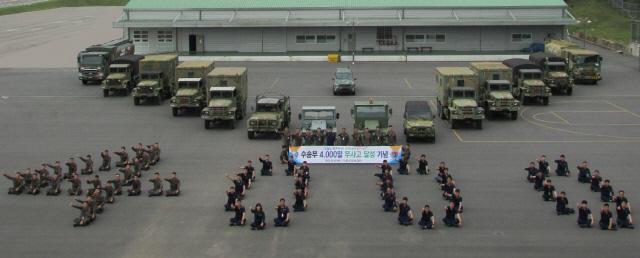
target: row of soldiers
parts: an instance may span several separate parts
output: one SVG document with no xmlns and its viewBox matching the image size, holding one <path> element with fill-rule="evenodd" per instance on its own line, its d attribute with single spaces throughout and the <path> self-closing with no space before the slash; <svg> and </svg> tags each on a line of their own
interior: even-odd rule
<svg viewBox="0 0 640 258">
<path fill-rule="evenodd" d="M 578 171 L 578 182 L 583 183 L 589 183 L 591 191 L 600 193 L 600 200 L 604 203 L 600 210 L 600 214 L 599 227 L 603 230 L 615 230 L 619 227 L 633 229 L 633 219 L 631 215 L 631 208 L 623 191 L 619 191 L 619 195 L 615 196 L 614 191 L 609 179 L 602 180 L 599 170 L 595 170 L 592 174 L 587 161 L 583 161 L 576 167 Z M 556 215 L 568 215 L 573 214 L 577 211 L 568 207 L 569 203 L 565 190 L 557 194 L 555 186 L 549 178 L 550 174 L 550 170 L 549 165 L 546 161 L 545 155 L 541 155 L 535 162 L 530 162 L 527 168 L 527 180 L 534 185 L 534 189 L 542 192 L 542 199 L 545 201 L 556 201 Z M 577 204 L 578 217 L 577 224 L 583 228 L 591 228 L 595 222 L 591 211 L 586 200 L 583 200 Z M 561 155 L 559 159 L 554 162 L 557 164 L 556 173 L 560 176 L 569 176 L 570 172 L 567 164 L 565 155 Z M 609 202 L 615 202 L 615 208 L 618 218 L 614 219 L 609 206 Z"/>
<path fill-rule="evenodd" d="M 380 179 L 376 184 L 380 187 L 381 194 L 380 195 L 384 202 L 382 207 L 385 212 L 398 212 L 398 223 L 405 226 L 411 225 L 414 219 L 414 215 L 408 203 L 408 199 L 405 195 L 402 199 L 399 205 L 396 200 L 396 195 L 393 184 L 392 168 L 385 159 L 382 164 L 375 166 L 381 169 L 381 173 L 373 174 Z M 445 225 L 458 227 L 462 225 L 462 198 L 460 194 L 460 190 L 455 187 L 452 175 L 448 173 L 448 169 L 443 161 L 438 168 L 439 173 L 436 179 L 441 185 L 443 192 L 442 197 L 450 202 L 445 208 L 445 216 L 442 220 Z M 435 226 L 435 217 L 428 204 L 421 209 L 421 218 L 418 224 L 423 229 L 433 229 Z M 426 159 L 424 154 L 419 158 L 421 165 L 418 170 L 418 174 L 426 174 L 428 170 Z"/>
<path fill-rule="evenodd" d="M 385 131 L 378 127 L 374 129 L 366 128 L 362 131 L 354 127 L 351 134 L 348 133 L 346 128 L 342 128 L 340 132 L 333 131 L 333 128 L 329 127 L 324 130 L 320 128 L 313 130 L 308 129 L 304 131 L 297 129 L 292 134 L 286 127 L 282 133 L 284 143 L 287 147 L 292 146 L 371 146 L 396 145 L 397 141 L 397 135 L 393 127 L 390 124 L 386 131 Z"/>
</svg>

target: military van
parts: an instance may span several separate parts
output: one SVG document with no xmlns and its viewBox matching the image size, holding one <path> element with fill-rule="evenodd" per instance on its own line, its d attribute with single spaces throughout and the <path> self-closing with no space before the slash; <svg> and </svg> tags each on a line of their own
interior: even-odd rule
<svg viewBox="0 0 640 258">
<path fill-rule="evenodd" d="M 280 137 L 280 133 L 284 128 L 289 126 L 291 114 L 290 104 L 290 100 L 288 96 L 275 93 L 267 93 L 256 96 L 255 102 L 256 104 L 254 112 L 247 121 L 248 139 L 254 139 L 259 134 L 272 134 L 276 139 Z"/>
<path fill-rule="evenodd" d="M 174 54 L 167 54 L 163 55 L 147 55 L 144 59 L 140 61 L 140 81 L 133 90 L 132 93 L 134 105 L 139 105 L 141 101 L 159 104 L 165 99 L 170 99 L 172 95 L 172 92 L 175 87 L 175 71 L 178 61 L 178 56 Z"/>
<path fill-rule="evenodd" d="M 336 112 L 336 106 L 303 106 L 301 111 L 298 115 L 298 119 L 301 120 L 301 131 L 321 129 L 323 132 L 328 128 L 336 129 L 336 123 L 340 116 L 340 114 Z"/>
<path fill-rule="evenodd" d="M 427 101 L 406 101 L 403 117 L 404 118 L 403 131 L 407 141 L 409 142 L 414 139 L 425 139 L 432 143 L 435 143 L 435 131 L 434 116 Z"/>
<path fill-rule="evenodd" d="M 549 99 L 551 95 L 551 90 L 546 85 L 542 79 L 542 71 L 538 65 L 526 59 L 514 58 L 516 59 L 509 59 L 502 62 L 504 64 L 512 69 L 512 74 L 513 78 L 512 81 L 514 88 L 514 94 L 520 101 L 524 105 L 541 102 L 545 105 L 549 105 Z"/>
<path fill-rule="evenodd" d="M 354 78 L 351 68 L 337 68 L 333 75 L 332 80 L 332 89 L 334 95 L 342 94 L 347 93 L 345 94 L 356 95 L 356 82 L 357 78 Z"/>
<path fill-rule="evenodd" d="M 137 84 L 139 80 L 139 62 L 145 57 L 138 55 L 128 55 L 119 57 L 112 61 L 111 65 L 109 67 L 109 74 L 103 82 L 102 84 L 103 94 L 104 97 L 108 97 L 112 94 L 118 93 L 125 96 L 128 95 Z"/>
<path fill-rule="evenodd" d="M 484 118 L 484 109 L 478 105 L 477 101 L 478 97 L 478 80 L 477 76 L 471 69 L 464 67 L 436 67 L 437 98 L 437 112 L 441 119 L 449 121 L 451 129 L 457 129 L 460 124 L 467 123 L 473 125 L 478 129 L 482 129 L 482 121 Z"/>
<path fill-rule="evenodd" d="M 209 91 L 207 95 L 207 106 L 201 110 L 201 117 L 204 121 L 204 125 L 205 129 L 210 129 L 215 122 L 228 122 L 231 129 L 235 128 L 235 120 L 242 120 L 246 114 L 246 108 L 248 85 L 247 67 L 218 67 L 208 74 L 208 85 Z"/>
<path fill-rule="evenodd" d="M 572 95 L 574 83 L 572 79 L 567 72 L 568 70 L 566 59 L 547 52 L 540 52 L 529 55 L 529 60 L 542 68 L 544 82 L 552 91 L 552 93 L 562 93 L 568 95 Z"/>
<path fill-rule="evenodd" d="M 207 76 L 214 68 L 214 61 L 186 61 L 179 64 L 176 68 L 175 74 L 177 86 L 173 93 L 170 103 L 173 116 L 178 116 L 187 111 L 193 111 L 199 114 L 202 110 L 204 108 L 207 94 L 206 84 Z"/>
<path fill-rule="evenodd" d="M 512 95 L 513 89 L 510 81 L 512 78 L 512 73 L 510 68 L 499 62 L 472 62 L 469 67 L 478 75 L 479 93 L 478 103 L 484 108 L 486 119 L 493 119 L 495 115 L 501 113 L 507 115 L 513 120 L 517 119 L 520 103 Z"/>
</svg>

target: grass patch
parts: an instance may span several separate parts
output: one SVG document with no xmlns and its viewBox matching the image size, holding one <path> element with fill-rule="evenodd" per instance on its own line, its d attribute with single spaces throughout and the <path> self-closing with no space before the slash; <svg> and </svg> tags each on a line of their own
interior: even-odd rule
<svg viewBox="0 0 640 258">
<path fill-rule="evenodd" d="M 8 7 L 0 8 L 0 15 L 4 15 L 43 10 L 65 7 L 97 6 L 124 6 L 129 0 L 48 0 L 48 1 L 25 5 L 14 6 Z"/>
<path fill-rule="evenodd" d="M 582 19 L 586 18 L 592 21 L 590 24 L 586 25 L 581 24 L 569 26 L 569 31 L 574 33 L 586 32 L 586 35 L 606 39 L 627 45 L 631 39 L 631 19 L 618 11 L 608 4 L 608 0 L 566 0 L 567 4 L 571 13 L 578 19 Z"/>
</svg>

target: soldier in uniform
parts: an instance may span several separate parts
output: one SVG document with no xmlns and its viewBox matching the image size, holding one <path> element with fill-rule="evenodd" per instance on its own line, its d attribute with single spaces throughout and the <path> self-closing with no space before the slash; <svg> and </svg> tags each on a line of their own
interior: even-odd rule
<svg viewBox="0 0 640 258">
<path fill-rule="evenodd" d="M 400 225 L 402 225 L 407 226 L 412 224 L 414 218 L 413 213 L 410 207 L 407 202 L 408 202 L 408 198 L 407 197 L 403 197 L 401 202 L 399 205 L 398 210 L 399 208 L 398 221 Z"/>
<path fill-rule="evenodd" d="M 550 179 L 546 179 L 546 180 L 543 187 L 543 193 L 542 197 L 544 201 L 552 201 L 556 200 L 557 196 L 556 192 L 555 187 L 552 183 Z"/>
<path fill-rule="evenodd" d="M 33 195 L 37 195 L 40 193 L 41 181 L 38 173 L 31 173 L 31 178 L 30 183 L 28 186 L 27 193 Z"/>
<path fill-rule="evenodd" d="M 71 203 L 70 204 L 71 207 L 79 209 L 81 212 L 79 217 L 75 219 L 74 220 L 74 227 L 81 226 L 87 226 L 90 222 L 90 218 L 91 208 L 88 202 L 87 203 L 86 201 L 79 204 L 75 204 Z"/>
<path fill-rule="evenodd" d="M 139 142 L 138 144 L 131 147 L 131 148 L 135 153 L 137 158 L 142 158 L 142 154 L 144 153 L 144 146 L 143 144 Z"/>
<path fill-rule="evenodd" d="M 72 186 L 69 190 L 68 188 L 68 194 L 77 196 L 81 195 L 83 191 L 81 187 L 82 183 L 79 176 L 76 174 L 75 173 L 71 179 L 67 179 L 67 181 L 71 182 Z"/>
<path fill-rule="evenodd" d="M 454 192 L 456 188 L 455 183 L 452 179 L 453 178 L 448 177 L 446 180 L 446 183 L 442 185 L 442 195 L 445 200 L 452 200 L 452 197 Z"/>
<path fill-rule="evenodd" d="M 537 161 L 538 165 L 538 170 L 543 172 L 545 177 L 549 177 L 550 175 L 550 168 L 549 164 L 546 160 L 546 156 L 545 155 L 541 155 L 538 159 Z"/>
<path fill-rule="evenodd" d="M 340 146 L 348 146 L 349 144 L 349 135 L 346 129 L 346 128 L 343 127 L 341 131 L 338 135 L 337 144 Z"/>
<path fill-rule="evenodd" d="M 462 220 L 461 215 L 455 207 L 454 201 L 450 201 L 448 206 L 445 207 L 445 218 L 443 218 L 443 221 L 446 226 L 453 227 L 458 227 L 462 225 Z"/>
<path fill-rule="evenodd" d="M 161 159 L 161 150 L 159 145 L 160 144 L 156 142 L 156 143 L 153 144 L 153 146 L 155 153 L 155 159 L 156 157 L 155 163 L 158 163 Z"/>
<path fill-rule="evenodd" d="M 397 211 L 397 207 L 396 196 L 394 191 L 392 187 L 388 187 L 390 188 L 386 188 L 386 190 L 383 194 L 383 197 L 384 203 L 382 207 L 385 212 L 393 212 Z"/>
<path fill-rule="evenodd" d="M 225 207 L 225 211 L 231 211 L 234 209 L 235 201 L 237 198 L 238 200 L 238 195 L 236 191 L 234 186 L 229 186 L 231 187 L 227 190 L 226 191 L 227 199 L 227 203 L 223 206 Z"/>
<path fill-rule="evenodd" d="M 392 126 L 393 125 L 389 125 L 388 127 L 387 134 L 387 144 L 391 146 L 395 146 L 397 141 L 397 135 L 395 131 Z"/>
<path fill-rule="evenodd" d="M 104 198 L 102 194 L 102 190 L 99 188 L 98 188 L 93 191 L 92 198 L 95 204 L 95 212 L 98 214 L 102 213 L 104 209 L 105 198 Z"/>
<path fill-rule="evenodd" d="M 568 177 L 570 174 L 570 172 L 567 161 L 565 160 L 565 156 L 563 153 L 558 160 L 555 160 L 556 166 L 556 174 L 559 176 L 564 176 Z"/>
<path fill-rule="evenodd" d="M 309 146 L 313 145 L 313 135 L 310 129 L 307 129 L 304 134 L 303 137 L 303 146 Z"/>
<path fill-rule="evenodd" d="M 232 177 L 227 174 L 224 176 L 231 181 L 234 185 L 236 196 L 237 199 L 241 199 L 244 198 L 245 194 L 245 189 L 244 184 L 241 177 L 237 176 L 234 176 Z"/>
<path fill-rule="evenodd" d="M 610 180 L 608 179 L 606 179 L 600 187 L 600 193 L 601 197 L 600 198 L 602 202 L 609 202 L 613 201 L 614 195 L 614 191 L 611 185 L 610 184 Z"/>
<path fill-rule="evenodd" d="M 634 228 L 632 216 L 631 218 L 631 211 L 627 201 L 622 201 L 619 207 L 616 208 L 617 212 L 617 223 L 620 227 L 621 228 L 633 229 Z"/>
<path fill-rule="evenodd" d="M 274 174 L 272 173 L 273 167 L 271 160 L 270 162 L 270 157 L 267 153 L 264 158 L 262 157 L 260 157 L 258 158 L 261 163 L 262 163 L 261 174 L 263 176 L 271 176 Z"/>
<path fill-rule="evenodd" d="M 49 184 L 49 172 L 47 169 L 47 168 L 46 164 L 43 163 L 40 169 L 35 169 L 34 172 L 38 174 L 41 182 L 40 187 L 47 187 Z"/>
<path fill-rule="evenodd" d="M 616 230 L 616 224 L 614 220 L 611 212 L 608 203 L 605 203 L 601 209 L 600 216 L 599 227 L 600 225 L 601 230 Z"/>
<path fill-rule="evenodd" d="M 128 194 L 128 196 L 137 196 L 141 194 L 141 183 L 138 177 L 134 175 L 132 180 L 131 181 L 131 188 L 127 190 Z"/>
<path fill-rule="evenodd" d="M 120 157 L 118 158 L 121 159 L 117 162 L 116 163 L 116 167 L 125 167 L 128 162 L 128 154 L 126 148 L 127 147 L 122 146 L 120 151 L 116 151 L 113 153 Z"/>
<path fill-rule="evenodd" d="M 430 209 L 430 205 L 425 205 L 421 211 L 421 218 L 418 224 L 420 225 L 422 229 L 426 230 L 427 229 L 433 229 L 435 226 L 435 220 L 434 215 Z"/>
<path fill-rule="evenodd" d="M 429 168 L 427 159 L 425 154 L 421 154 L 419 158 L 417 159 L 419 163 L 418 162 L 418 167 L 416 170 L 417 174 L 422 175 L 428 175 L 430 174 L 430 170 Z"/>
<path fill-rule="evenodd" d="M 405 155 L 400 161 L 399 159 L 399 166 L 397 170 L 399 174 L 404 175 L 408 175 L 410 170 L 410 167 L 408 163 L 408 159 Z"/>
<path fill-rule="evenodd" d="M 575 210 L 572 209 L 567 207 L 568 203 L 568 199 L 564 196 L 567 194 L 563 191 L 561 191 L 559 195 L 556 199 L 556 209 L 557 215 L 567 215 L 575 213 Z"/>
<path fill-rule="evenodd" d="M 593 216 L 591 211 L 590 210 L 587 205 L 587 201 L 583 200 L 580 204 L 579 202 L 577 209 L 578 209 L 578 218 L 577 222 L 580 228 L 591 228 L 594 222 Z"/>
<path fill-rule="evenodd" d="M 319 146 L 320 146 L 324 145 L 325 141 L 325 136 L 320 128 L 317 128 L 313 136 L 313 139 L 314 145 Z"/>
<path fill-rule="evenodd" d="M 284 145 L 282 145 L 282 148 L 280 156 L 280 160 L 281 164 L 287 164 L 289 159 L 289 153 L 288 146 Z"/>
<path fill-rule="evenodd" d="M 84 158 L 80 156 L 78 156 L 85 164 L 85 168 L 83 169 L 81 169 L 81 174 L 85 175 L 89 175 L 93 173 L 93 163 L 91 155 L 86 155 L 86 158 Z"/>
<path fill-rule="evenodd" d="M 110 184 L 113 186 L 113 194 L 116 195 L 121 195 L 122 191 L 122 186 L 123 184 L 119 174 L 115 174 L 115 175 L 114 179 L 106 181 Z"/>
<path fill-rule="evenodd" d="M 285 127 L 281 133 L 281 134 L 283 141 L 283 146 L 287 146 L 287 147 L 291 146 L 291 138 L 292 140 L 291 134 L 288 128 L 289 127 Z"/>
<path fill-rule="evenodd" d="M 132 179 L 134 175 L 129 164 L 126 164 L 124 168 L 120 168 L 119 171 L 124 174 L 124 186 L 128 186 L 131 185 L 132 181 Z M 136 174 L 135 176 L 137 176 Z"/>
<path fill-rule="evenodd" d="M 278 204 L 275 208 L 277 215 L 276 219 L 275 217 L 274 219 L 274 223 L 276 227 L 285 227 L 289 225 L 290 219 L 289 210 L 288 206 L 286 206 L 284 198 L 281 198 Z"/>
<path fill-rule="evenodd" d="M 16 172 L 15 176 L 10 176 L 5 173 L 6 174 L 3 174 L 5 177 L 13 182 L 13 187 L 9 188 L 8 193 L 11 194 L 19 195 L 20 194 L 24 191 L 25 187 L 25 182 L 23 178 L 19 172 Z"/>
<path fill-rule="evenodd" d="M 93 193 L 96 189 L 100 189 L 102 185 L 101 182 L 99 175 L 95 175 L 94 178 L 94 179 L 85 181 L 88 184 L 92 184 L 93 186 L 93 188 L 88 190 L 87 193 L 87 195 L 92 195 Z"/>
<path fill-rule="evenodd" d="M 256 177 L 255 176 L 255 169 L 252 164 L 252 161 L 250 160 L 248 160 L 246 165 L 243 167 L 239 167 L 242 169 L 246 169 L 252 181 L 255 181 Z"/>
<path fill-rule="evenodd" d="M 65 175 L 64 178 L 68 179 L 73 177 L 74 176 L 72 175 L 77 173 L 77 163 L 76 163 L 74 158 L 72 156 L 69 161 L 65 163 L 68 169 L 68 171 Z"/>
<path fill-rule="evenodd" d="M 301 189 L 295 189 L 293 193 L 296 201 L 292 207 L 293 207 L 294 212 L 302 212 L 306 210 L 308 206 L 306 201 L 305 199 L 305 195 Z"/>
<path fill-rule="evenodd" d="M 591 176 L 590 187 L 591 191 L 595 192 L 599 192 L 600 190 L 600 183 L 602 182 L 602 178 L 600 175 L 599 170 L 594 170 L 593 174 Z"/>
<path fill-rule="evenodd" d="M 54 175 L 58 175 L 62 177 L 62 168 L 60 162 L 61 161 L 57 161 L 52 165 L 48 163 L 46 165 L 51 168 L 53 169 L 53 173 Z"/>
<path fill-rule="evenodd" d="M 325 145 L 328 146 L 334 146 L 336 141 L 336 134 L 331 127 L 328 127 L 326 132 L 325 135 Z"/>
<path fill-rule="evenodd" d="M 375 133 L 372 138 L 373 138 L 373 144 L 377 146 L 380 146 L 385 145 L 386 139 L 387 138 L 385 134 L 383 133 L 382 132 L 379 127 L 376 127 Z"/>
<path fill-rule="evenodd" d="M 101 152 L 102 164 L 99 168 L 99 171 L 109 171 L 111 168 L 111 157 L 108 150 L 103 150 L 105 151 Z"/>
<path fill-rule="evenodd" d="M 243 205 L 242 206 L 241 201 L 240 199 L 236 199 L 235 201 L 234 208 L 235 213 L 233 218 L 230 219 L 230 226 L 244 226 L 246 222 L 246 218 L 245 209 Z"/>
<path fill-rule="evenodd" d="M 61 183 L 61 176 L 59 175 L 54 175 L 56 174 L 49 176 L 49 188 L 46 194 L 48 194 L 46 195 L 56 196 L 60 194 L 62 190 L 60 185 Z"/>
<path fill-rule="evenodd" d="M 149 158 L 149 164 L 150 166 L 154 166 L 155 165 L 157 160 L 156 159 L 156 152 L 155 148 L 151 145 L 147 145 L 145 149 L 143 150 L 148 154 Z"/>
<path fill-rule="evenodd" d="M 294 175 L 295 172 L 296 174 L 296 164 L 294 159 L 292 155 L 288 158 L 287 165 L 287 169 L 285 169 L 285 174 L 286 176 L 290 176 Z"/>
<path fill-rule="evenodd" d="M 391 166 L 389 165 L 387 160 L 383 160 L 383 163 L 378 165 L 376 165 L 374 166 L 381 169 L 381 173 L 383 173 L 383 175 L 386 171 L 391 170 L 392 170 Z"/>
<path fill-rule="evenodd" d="M 363 146 L 364 144 L 361 133 L 360 134 L 359 130 L 356 128 L 353 129 L 352 137 L 354 146 Z"/>
<path fill-rule="evenodd" d="M 301 134 L 300 129 L 296 129 L 294 134 L 290 136 L 292 137 L 291 138 L 290 142 L 291 146 L 302 146 L 302 138 Z"/>
<path fill-rule="evenodd" d="M 535 164 L 534 162 L 530 162 L 528 167 L 523 169 L 528 172 L 527 173 L 526 179 L 531 183 L 533 183 L 535 180 L 536 176 L 538 172 L 537 167 L 536 169 Z"/>
<path fill-rule="evenodd" d="M 591 179 L 591 172 L 589 168 L 588 167 L 588 163 L 585 161 L 584 161 L 579 165 L 577 166 L 578 172 L 578 181 L 581 183 L 590 183 Z"/>
<path fill-rule="evenodd" d="M 105 202 L 111 204 L 115 202 L 114 193 L 114 188 L 115 190 L 114 184 L 112 180 L 109 180 L 107 184 L 103 189 L 105 193 Z"/>
<path fill-rule="evenodd" d="M 141 170 L 143 165 L 139 158 L 133 158 L 130 162 L 132 174 L 138 176 L 138 177 L 142 177 Z"/>
<path fill-rule="evenodd" d="M 154 174 L 154 178 L 150 179 L 149 182 L 153 183 L 153 189 L 149 190 L 148 192 L 148 196 L 150 197 L 155 196 L 161 196 L 163 193 L 163 183 L 158 172 L 155 172 Z"/>
<path fill-rule="evenodd" d="M 33 176 L 30 168 L 28 168 L 23 172 L 19 172 L 23 179 L 24 179 L 25 187 L 28 188 L 31 186 L 31 183 Z"/>
<path fill-rule="evenodd" d="M 369 128 L 365 128 L 362 134 L 363 142 L 363 146 L 371 146 L 373 142 L 373 136 L 372 136 L 370 131 Z"/>
<path fill-rule="evenodd" d="M 141 158 L 139 158 L 142 165 L 142 170 L 146 171 L 150 169 L 151 165 L 150 160 L 151 162 L 151 158 L 148 152 L 143 148 L 142 151 Z"/>
<path fill-rule="evenodd" d="M 249 209 L 251 210 L 251 211 L 254 215 L 254 221 L 251 225 L 251 229 L 254 230 L 263 230 L 266 226 L 266 222 L 265 224 L 266 218 L 261 203 L 257 203 L 254 208 Z"/>
<path fill-rule="evenodd" d="M 177 175 L 175 171 L 173 172 L 172 172 L 170 177 L 163 179 L 168 182 L 169 182 L 170 186 L 170 188 L 167 192 L 166 190 L 166 196 L 169 197 L 174 196 L 178 196 L 180 193 L 180 181 L 177 177 Z"/>
</svg>

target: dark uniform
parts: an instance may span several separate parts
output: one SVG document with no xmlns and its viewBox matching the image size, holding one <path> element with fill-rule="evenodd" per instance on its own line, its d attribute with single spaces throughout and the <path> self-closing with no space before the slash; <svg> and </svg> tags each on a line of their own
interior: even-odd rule
<svg viewBox="0 0 640 258">
<path fill-rule="evenodd" d="M 404 158 L 403 158 L 399 160 L 399 166 L 397 170 L 398 173 L 402 175 L 408 175 L 409 173 L 408 164 L 408 160 Z"/>
<path fill-rule="evenodd" d="M 627 205 L 621 206 L 616 209 L 617 211 L 617 224 L 621 227 L 619 228 L 624 228 L 633 229 L 634 227 L 630 219 L 630 216 L 631 212 Z"/>
<path fill-rule="evenodd" d="M 600 198 L 602 202 L 610 202 L 613 200 L 614 196 L 614 191 L 612 187 L 607 182 L 600 187 Z"/>
<path fill-rule="evenodd" d="M 420 175 L 429 175 L 428 161 L 425 159 L 419 159 L 418 162 L 418 167 L 416 170 L 416 172 Z"/>
<path fill-rule="evenodd" d="M 549 171 L 550 171 L 549 167 L 549 163 L 545 160 L 544 159 L 540 159 L 537 161 L 538 165 L 538 170 L 543 172 L 545 177 L 549 177 L 550 175 Z"/>
<path fill-rule="evenodd" d="M 608 208 L 607 206 L 607 208 L 602 210 L 600 214 L 600 218 L 599 225 L 602 230 L 615 230 L 616 228 L 616 224 L 612 221 L 613 219 L 612 214 Z"/>
<path fill-rule="evenodd" d="M 388 188 L 386 192 L 384 192 L 383 199 L 384 199 L 383 210 L 386 212 L 395 212 L 397 209 L 396 195 L 395 194 L 391 188 Z"/>
<path fill-rule="evenodd" d="M 381 131 L 379 128 L 377 128 L 374 134 L 373 136 L 372 134 L 372 144 L 376 144 L 374 145 L 379 146 L 385 145 L 386 140 L 387 136 L 383 133 Z"/>
<path fill-rule="evenodd" d="M 272 162 L 268 159 L 265 159 L 259 158 L 259 160 L 262 164 L 261 175 L 264 176 L 272 176 L 272 172 L 273 168 Z"/>
<path fill-rule="evenodd" d="M 543 193 L 542 197 L 544 201 L 553 201 L 554 199 L 555 186 L 549 183 L 548 183 L 544 185 L 543 189 Z"/>
<path fill-rule="evenodd" d="M 595 192 L 599 192 L 600 190 L 600 184 L 602 181 L 602 177 L 594 174 L 594 175 L 591 176 L 590 187 L 591 191 Z"/>
<path fill-rule="evenodd" d="M 80 210 L 80 215 L 78 218 L 74 219 L 74 227 L 79 226 L 85 226 L 89 224 L 90 219 L 89 217 L 91 212 L 91 208 L 87 202 L 83 202 L 80 204 L 72 204 L 71 206 Z"/>
<path fill-rule="evenodd" d="M 68 179 L 73 177 L 73 174 L 77 173 L 77 164 L 72 157 L 68 162 L 65 163 L 68 169 L 68 172 L 65 174 L 64 178 Z"/>
<path fill-rule="evenodd" d="M 85 164 L 85 168 L 83 169 L 81 169 L 81 174 L 86 175 L 92 174 L 93 172 L 93 162 L 90 155 L 87 155 L 87 158 L 79 157 Z"/>
<path fill-rule="evenodd" d="M 319 128 L 315 131 L 315 132 L 313 136 L 313 144 L 317 146 L 321 146 L 324 145 L 325 140 L 325 136 Z"/>
<path fill-rule="evenodd" d="M 131 180 L 131 188 L 127 190 L 128 194 L 128 196 L 137 196 L 141 194 L 141 183 L 139 179 L 137 178 L 135 178 Z"/>
<path fill-rule="evenodd" d="M 363 146 L 364 144 L 361 133 L 356 129 L 354 127 L 354 131 L 352 135 L 353 142 L 354 146 Z"/>
<path fill-rule="evenodd" d="M 313 145 L 313 135 L 311 131 L 309 130 L 308 130 L 304 133 L 303 138 L 303 146 L 308 146 Z"/>
<path fill-rule="evenodd" d="M 412 224 L 412 220 L 413 220 L 410 216 L 411 209 L 409 205 L 405 203 L 401 203 L 398 208 L 399 212 L 398 216 L 398 220 L 399 224 L 407 226 Z"/>
<path fill-rule="evenodd" d="M 295 202 L 293 206 L 292 205 L 294 212 L 302 212 L 306 210 L 306 206 L 304 192 L 301 190 L 298 190 L 294 191 Z"/>
<path fill-rule="evenodd" d="M 245 209 L 238 200 L 234 206 L 234 217 L 230 219 L 230 226 L 244 226 L 246 222 L 246 219 L 244 218 L 245 214 Z"/>
<path fill-rule="evenodd" d="M 49 184 L 50 179 L 49 176 L 49 172 L 46 168 L 46 164 L 43 164 L 41 168 L 39 169 L 35 169 L 34 172 L 36 172 L 39 176 L 41 182 L 40 187 L 47 187 Z"/>
<path fill-rule="evenodd" d="M 545 179 L 544 174 L 542 171 L 538 171 L 534 179 L 534 190 L 541 191 L 543 190 L 543 186 Z"/>
<path fill-rule="evenodd" d="M 113 183 L 109 183 L 109 184 L 103 187 L 103 189 L 105 193 L 105 202 L 111 204 L 115 202 L 114 193 L 114 189 Z"/>
<path fill-rule="evenodd" d="M 592 214 L 589 208 L 585 207 L 580 207 L 578 210 L 578 218 L 577 222 L 580 227 L 583 228 L 590 228 L 592 223 L 590 216 Z"/>
<path fill-rule="evenodd" d="M 251 229 L 254 230 L 263 230 L 266 226 L 266 222 L 265 224 L 266 219 L 264 211 L 263 211 L 261 206 L 260 205 L 260 209 L 254 208 L 255 209 L 251 209 L 251 211 L 254 215 L 254 221 L 251 225 Z"/>
<path fill-rule="evenodd" d="M 422 228 L 423 229 L 432 229 L 434 225 L 433 224 L 433 220 L 434 214 L 429 210 L 427 210 L 428 207 L 424 208 L 421 213 L 421 218 L 419 222 L 419 224 Z"/>
<path fill-rule="evenodd" d="M 133 175 L 140 177 L 138 178 L 142 177 L 142 172 L 141 174 L 142 169 L 142 165 L 143 166 L 140 160 L 141 159 L 135 158 L 130 162 L 131 167 L 131 171 Z"/>
<path fill-rule="evenodd" d="M 296 169 L 295 166 L 296 164 L 292 157 L 290 158 L 287 163 L 287 169 L 285 171 L 286 176 L 292 176 L 294 173 Z"/>
<path fill-rule="evenodd" d="M 527 173 L 526 179 L 531 183 L 535 182 L 535 178 L 537 174 L 538 170 L 534 166 L 530 165 L 530 166 L 524 169 Z"/>
<path fill-rule="evenodd" d="M 230 189 L 226 191 L 227 199 L 227 203 L 223 206 L 225 207 L 225 211 L 231 211 L 234 209 L 234 205 L 236 200 L 238 197 L 238 195 L 236 191 L 235 192 L 235 187 L 231 187 Z"/>
<path fill-rule="evenodd" d="M 274 223 L 276 227 L 284 227 L 288 226 L 289 222 L 288 218 L 289 214 L 289 208 L 285 205 L 281 206 L 277 206 L 276 209 L 277 213 L 277 217 L 275 218 L 274 219 Z"/>
<path fill-rule="evenodd" d="M 345 131 L 347 130 L 343 128 L 342 132 L 338 134 L 338 145 L 343 146 L 347 146 L 349 145 L 349 141 L 350 139 L 349 134 Z"/>
<path fill-rule="evenodd" d="M 328 146 L 334 146 L 336 141 L 336 133 L 334 132 L 329 128 L 329 130 L 326 134 L 325 139 L 325 145 Z"/>
<path fill-rule="evenodd" d="M 575 211 L 572 209 L 567 207 L 568 203 L 568 199 L 564 196 L 558 196 L 556 199 L 556 209 L 557 215 L 566 215 L 573 214 Z"/>
<path fill-rule="evenodd" d="M 134 176 L 132 171 L 130 165 L 126 165 L 124 168 L 120 168 L 119 170 L 124 176 L 124 185 L 127 186 L 131 185 L 131 181 L 133 177 Z"/>
<path fill-rule="evenodd" d="M 87 195 L 92 195 L 95 190 L 101 188 L 102 186 L 101 181 L 97 175 L 96 176 L 93 180 L 86 180 L 87 184 L 92 184 L 93 186 L 93 188 L 88 190 L 87 193 Z"/>
<path fill-rule="evenodd" d="M 589 168 L 587 167 L 581 166 L 579 166 L 577 167 L 578 171 L 578 181 L 582 183 L 590 183 L 591 179 L 591 172 Z"/>
<path fill-rule="evenodd" d="M 62 177 L 62 167 L 61 167 L 59 162 L 57 162 L 53 165 L 49 164 L 45 164 L 49 167 L 53 169 L 53 173 L 54 175 L 58 175 Z"/>
<path fill-rule="evenodd" d="M 563 159 L 558 159 L 560 160 L 555 160 L 556 166 L 556 174 L 559 176 L 569 176 L 570 174 L 568 163 Z"/>
<path fill-rule="evenodd" d="M 451 227 L 458 226 L 460 225 L 460 221 L 457 217 L 458 213 L 458 210 L 450 205 L 446 207 L 445 212 L 445 216 L 442 220 L 445 225 Z"/>
<path fill-rule="evenodd" d="M 105 150 L 105 151 L 101 153 L 102 163 L 103 164 L 99 167 L 99 171 L 109 171 L 111 168 L 111 157 L 107 150 Z"/>
</svg>

